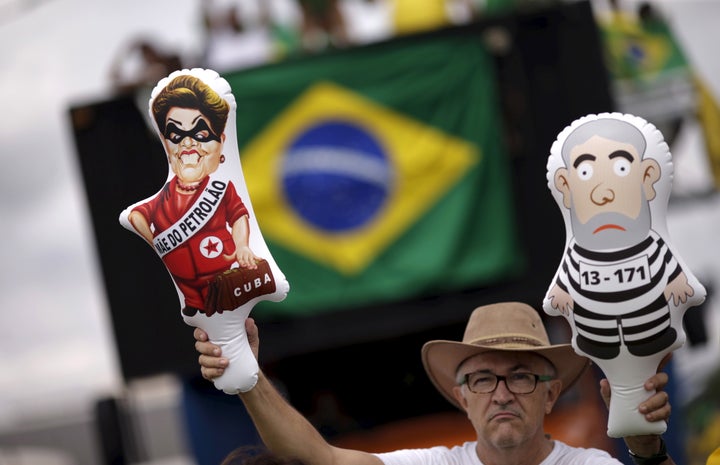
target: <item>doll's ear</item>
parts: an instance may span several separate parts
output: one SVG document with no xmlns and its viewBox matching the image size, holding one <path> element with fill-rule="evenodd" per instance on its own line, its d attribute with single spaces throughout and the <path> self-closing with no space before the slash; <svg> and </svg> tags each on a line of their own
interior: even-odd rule
<svg viewBox="0 0 720 465">
<path fill-rule="evenodd" d="M 661 178 L 661 168 L 657 161 L 651 158 L 647 158 L 642 161 L 641 165 L 643 172 L 643 189 L 648 201 L 654 199 L 656 195 L 656 191 L 653 185 Z"/>
<path fill-rule="evenodd" d="M 563 205 L 570 210 L 571 204 L 570 189 L 568 181 L 568 176 L 569 174 L 567 168 L 558 168 L 555 173 L 554 177 L 554 181 L 556 189 L 563 195 Z"/>
</svg>

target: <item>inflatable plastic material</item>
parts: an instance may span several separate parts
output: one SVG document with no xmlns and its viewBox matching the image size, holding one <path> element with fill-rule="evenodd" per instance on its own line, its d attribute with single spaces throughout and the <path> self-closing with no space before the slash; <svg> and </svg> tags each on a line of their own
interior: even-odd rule
<svg viewBox="0 0 720 465">
<path fill-rule="evenodd" d="M 552 146 L 547 166 L 548 185 L 564 217 L 566 228 L 566 243 L 561 263 L 543 301 L 543 309 L 548 315 L 565 317 L 572 330 L 572 345 L 577 353 L 588 357 L 601 368 L 610 383 L 612 398 L 609 409 L 608 436 L 613 437 L 663 433 L 668 426 L 663 422 L 648 422 L 638 410 L 638 406 L 651 395 L 642 386 L 657 370 L 662 359 L 685 342 L 682 319 L 686 310 L 703 302 L 707 292 L 685 265 L 669 240 L 666 223 L 666 212 L 672 184 L 673 168 L 670 151 L 660 132 L 644 119 L 628 114 L 605 113 L 581 117 L 562 131 Z"/>
<path fill-rule="evenodd" d="M 175 71 L 161 80 L 153 90 L 149 102 L 150 118 L 161 140 L 167 156 L 169 171 L 166 183 L 155 195 L 129 206 L 120 215 L 120 224 L 145 239 L 162 259 L 172 278 L 179 296 L 182 317 L 187 325 L 204 329 L 213 343 L 220 345 L 230 364 L 223 375 L 215 379 L 215 386 L 229 394 L 247 391 L 257 382 L 258 365 L 247 341 L 245 322 L 255 304 L 263 300 L 282 301 L 289 291 L 289 284 L 273 259 L 259 229 L 252 207 L 241 167 L 236 134 L 236 103 L 229 84 L 216 71 L 201 69 Z"/>
</svg>

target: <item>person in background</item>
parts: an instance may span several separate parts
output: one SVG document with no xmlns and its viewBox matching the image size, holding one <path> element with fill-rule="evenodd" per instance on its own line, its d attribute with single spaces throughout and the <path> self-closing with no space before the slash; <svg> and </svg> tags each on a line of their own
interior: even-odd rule
<svg viewBox="0 0 720 465">
<path fill-rule="evenodd" d="M 437 340 L 426 343 L 422 350 L 422 361 L 429 378 L 446 399 L 465 413 L 477 433 L 477 439 L 451 448 L 442 446 L 423 449 L 403 450 L 376 454 L 336 447 L 328 443 L 310 423 L 289 404 L 261 371 L 256 385 L 248 391 L 239 394 L 265 445 L 275 454 L 297 457 L 308 465 L 445 465 L 504 465 L 594 464 L 621 465 L 619 461 L 602 450 L 573 447 L 545 435 L 543 423 L 562 393 L 568 390 L 589 365 L 589 360 L 576 354 L 569 344 L 551 345 L 539 313 L 527 304 L 507 302 L 479 307 L 472 312 L 462 341 Z M 636 465 L 669 465 L 675 463 L 667 453 L 661 435 L 624 437 Z M 648 399 L 637 407 L 648 421 L 664 421 L 669 418 L 671 407 L 663 388 L 668 382 L 667 374 L 659 372 L 647 380 Z M 228 364 L 219 347 L 209 342 L 204 332 L 196 328 L 194 335 L 203 377 L 210 380 L 221 375 Z M 248 339 L 257 358 L 259 344 L 258 329 L 251 317 L 246 324 Z M 609 405 L 611 394 L 607 380 L 601 380 L 600 390 L 603 400 Z"/>
<path fill-rule="evenodd" d="M 204 67 L 223 73 L 250 67 L 263 65 L 276 59 L 271 28 L 271 18 L 264 1 L 255 2 L 259 5 L 257 18 L 253 18 L 242 9 L 238 2 L 217 2 L 209 0 L 204 0 L 201 4 L 204 30 L 205 34 L 205 42 L 201 60 Z"/>
<path fill-rule="evenodd" d="M 163 51 L 160 47 L 147 38 L 138 38 L 130 42 L 128 46 L 124 47 L 115 59 L 111 67 L 110 74 L 111 82 L 115 91 L 121 93 L 131 92 L 141 88 L 154 87 L 158 81 L 177 69 L 182 69 L 183 65 L 180 55 L 174 52 Z"/>
<path fill-rule="evenodd" d="M 447 27 L 459 23 L 464 23 L 478 18 L 483 10 L 476 0 L 391 0 L 391 11 L 394 34 L 399 36 L 430 31 Z"/>
<path fill-rule="evenodd" d="M 347 23 L 339 4 L 340 0 L 297 0 L 301 15 L 301 26 L 300 35 L 303 49 L 307 52 L 318 52 L 328 48 L 344 48 L 351 44 L 347 28 Z"/>
</svg>

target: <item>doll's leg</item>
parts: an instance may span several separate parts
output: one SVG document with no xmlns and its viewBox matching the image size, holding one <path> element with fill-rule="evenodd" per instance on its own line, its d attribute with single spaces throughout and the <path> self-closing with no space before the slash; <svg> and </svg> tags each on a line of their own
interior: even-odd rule
<svg viewBox="0 0 720 465">
<path fill-rule="evenodd" d="M 574 344 L 576 348 L 590 358 L 595 359 L 610 360 L 615 358 L 619 355 L 621 342 L 620 335 L 620 329 L 616 317 L 609 315 L 604 315 L 584 309 L 577 306 L 572 315 L 572 323 L 575 329 Z"/>
</svg>

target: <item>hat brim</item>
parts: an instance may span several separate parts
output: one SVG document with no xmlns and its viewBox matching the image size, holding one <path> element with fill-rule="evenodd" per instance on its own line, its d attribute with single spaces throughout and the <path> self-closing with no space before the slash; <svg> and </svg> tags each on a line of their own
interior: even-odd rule
<svg viewBox="0 0 720 465">
<path fill-rule="evenodd" d="M 456 407 L 461 408 L 453 395 L 453 387 L 457 385 L 456 378 L 456 371 L 461 362 L 472 356 L 491 351 L 524 352 L 531 352 L 543 356 L 551 362 L 557 371 L 557 377 L 562 383 L 561 393 L 570 388 L 580 377 L 590 364 L 590 360 L 577 354 L 570 344 L 563 344 L 540 347 L 521 346 L 517 347 L 488 346 L 469 344 L 456 341 L 449 341 L 440 340 L 427 342 L 422 349 L 422 361 L 427 374 L 431 381 L 444 397 Z"/>
</svg>

